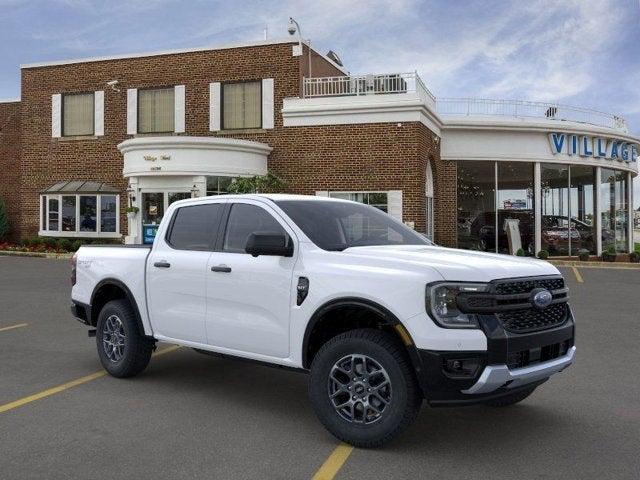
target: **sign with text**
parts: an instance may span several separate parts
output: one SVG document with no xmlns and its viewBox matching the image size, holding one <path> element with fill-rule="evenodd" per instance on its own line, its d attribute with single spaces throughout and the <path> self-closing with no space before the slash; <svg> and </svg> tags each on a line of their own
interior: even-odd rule
<svg viewBox="0 0 640 480">
<path fill-rule="evenodd" d="M 600 158 L 630 163 L 631 162 L 637 162 L 639 149 L 638 144 L 613 138 L 608 138 L 585 135 L 570 134 L 554 132 L 548 134 L 551 150 L 553 154 L 565 154 L 573 156 Z"/>
</svg>

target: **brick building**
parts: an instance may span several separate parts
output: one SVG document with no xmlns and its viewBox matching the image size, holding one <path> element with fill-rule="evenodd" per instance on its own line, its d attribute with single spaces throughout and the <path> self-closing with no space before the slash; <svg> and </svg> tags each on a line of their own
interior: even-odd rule
<svg viewBox="0 0 640 480">
<path fill-rule="evenodd" d="M 637 138 L 628 135 L 623 119 L 578 109 L 548 104 L 436 99 L 415 73 L 353 76 L 336 60 L 288 40 L 221 47 L 32 64 L 21 67 L 21 101 L 0 103 L 0 193 L 7 203 L 14 237 L 34 236 L 120 238 L 132 243 L 149 241 L 168 204 L 180 198 L 223 193 L 233 177 L 264 174 L 269 170 L 284 179 L 288 192 L 349 198 L 377 206 L 443 245 L 511 253 L 519 246 L 531 254 L 543 247 L 562 255 L 583 247 L 597 253 L 612 243 L 618 250 L 627 251 L 631 242 L 631 177 L 637 174 Z M 126 206 L 139 207 L 139 213 L 126 215 Z"/>
</svg>

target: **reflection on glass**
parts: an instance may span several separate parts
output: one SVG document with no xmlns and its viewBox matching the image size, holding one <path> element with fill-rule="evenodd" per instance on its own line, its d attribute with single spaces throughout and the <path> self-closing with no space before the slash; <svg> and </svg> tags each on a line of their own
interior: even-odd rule
<svg viewBox="0 0 640 480">
<path fill-rule="evenodd" d="M 329 192 L 329 196 L 332 198 L 336 198 L 358 202 L 375 207 L 385 212 L 388 212 L 388 198 L 387 193 L 383 192 Z"/>
<path fill-rule="evenodd" d="M 48 230 L 52 230 L 57 231 L 59 228 L 59 202 L 58 198 L 53 198 L 49 197 L 48 214 Z"/>
<path fill-rule="evenodd" d="M 581 249 L 587 250 L 592 254 L 596 254 L 596 243 L 595 239 L 597 234 L 594 215 L 595 182 L 595 168 L 587 166 L 572 165 L 570 168 L 570 194 L 569 203 L 571 223 L 570 255 L 577 255 Z"/>
<path fill-rule="evenodd" d="M 155 192 L 151 193 L 143 193 L 142 195 L 143 225 L 158 225 L 162 219 L 164 212 L 164 194 L 161 192 Z"/>
<path fill-rule="evenodd" d="M 569 213 L 569 165 L 541 164 L 541 248 L 548 251 L 550 255 L 570 255 L 569 238 L 570 234 L 568 217 Z M 573 229 L 571 235 L 575 234 Z"/>
<path fill-rule="evenodd" d="M 458 247 L 468 249 L 487 251 L 495 251 L 496 246 L 495 237 L 495 163 L 484 161 L 460 161 L 457 165 L 457 219 Z"/>
<path fill-rule="evenodd" d="M 101 218 L 100 222 L 101 226 L 101 232 L 116 232 L 116 217 L 117 213 L 116 204 L 116 196 L 108 195 L 101 195 Z"/>
<path fill-rule="evenodd" d="M 96 196 L 80 196 L 80 231 L 95 232 L 97 224 L 96 218 L 97 208 Z"/>
<path fill-rule="evenodd" d="M 76 231 L 76 196 L 62 196 L 62 231 Z"/>
<path fill-rule="evenodd" d="M 534 178 L 533 163 L 523 162 L 498 162 L 498 194 L 497 198 L 498 216 L 497 226 L 498 230 L 498 253 L 515 254 L 521 247 L 527 255 L 535 255 L 534 186 Z"/>
<path fill-rule="evenodd" d="M 617 252 L 625 252 L 629 249 L 627 245 L 628 239 L 628 223 L 627 200 L 628 188 L 627 173 L 609 169 L 601 168 L 601 175 L 600 196 L 601 208 L 602 234 L 602 247 L 603 251 L 607 251 L 610 247 L 614 247 Z"/>
<path fill-rule="evenodd" d="M 175 202 L 177 201 L 186 199 L 191 198 L 191 193 L 189 192 L 172 192 L 168 193 L 168 205 L 170 205 Z"/>
<path fill-rule="evenodd" d="M 228 188 L 234 178 L 226 176 L 206 176 L 206 192 L 207 196 L 219 195 L 228 193 Z"/>
</svg>

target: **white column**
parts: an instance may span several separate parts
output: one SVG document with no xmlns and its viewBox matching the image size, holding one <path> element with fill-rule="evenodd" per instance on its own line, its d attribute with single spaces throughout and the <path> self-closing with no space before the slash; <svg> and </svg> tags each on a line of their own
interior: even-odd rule
<svg viewBox="0 0 640 480">
<path fill-rule="evenodd" d="M 541 177 L 541 166 L 539 162 L 534 163 L 534 214 L 535 236 L 535 249 L 534 256 L 541 250 L 541 232 L 542 200 Z"/>
<path fill-rule="evenodd" d="M 140 210 L 132 219 L 127 214 L 128 220 L 128 227 L 127 234 L 125 237 L 125 244 L 136 244 L 141 243 L 141 225 L 142 207 L 141 194 L 138 183 L 138 177 L 129 177 L 129 184 L 133 190 L 133 196 L 135 197 L 135 201 L 131 202 L 130 206 L 137 206 Z M 129 206 L 129 200 L 125 206 Z"/>
<path fill-rule="evenodd" d="M 634 247 L 634 241 L 633 236 L 634 230 L 633 226 L 634 222 L 633 205 L 633 178 L 631 172 L 627 172 L 627 182 L 628 186 L 627 199 L 628 230 L 628 251 L 633 253 Z"/>
<path fill-rule="evenodd" d="M 595 209 L 596 235 L 596 253 L 598 256 L 602 255 L 602 235 L 601 212 L 600 192 L 601 184 L 601 167 L 596 167 L 596 173 L 595 180 L 596 186 L 594 198 L 595 205 Z"/>
</svg>

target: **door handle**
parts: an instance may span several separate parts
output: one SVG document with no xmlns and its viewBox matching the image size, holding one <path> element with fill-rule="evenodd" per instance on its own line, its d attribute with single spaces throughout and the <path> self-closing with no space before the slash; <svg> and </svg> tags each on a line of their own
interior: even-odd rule
<svg viewBox="0 0 640 480">
<path fill-rule="evenodd" d="M 229 273 L 232 271 L 231 267 L 223 266 L 215 266 L 210 268 L 212 272 L 225 273 Z"/>
<path fill-rule="evenodd" d="M 170 263 L 169 263 L 165 261 L 159 261 L 161 262 L 156 262 L 154 263 L 154 267 L 159 268 L 170 268 Z"/>
</svg>

